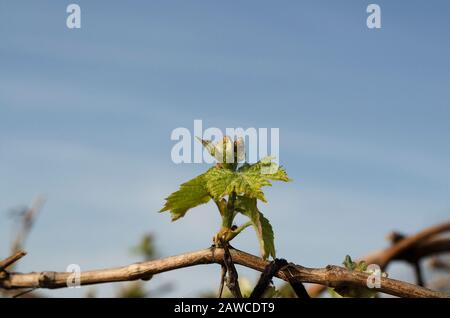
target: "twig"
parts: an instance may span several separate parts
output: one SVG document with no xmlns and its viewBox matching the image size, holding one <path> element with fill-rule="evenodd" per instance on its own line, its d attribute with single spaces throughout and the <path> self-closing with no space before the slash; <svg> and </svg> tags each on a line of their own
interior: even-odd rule
<svg viewBox="0 0 450 318">
<path fill-rule="evenodd" d="M 19 260 L 26 255 L 26 252 L 22 251 L 18 251 L 13 255 L 1 261 L 0 262 L 0 271 L 4 271 L 8 267 Z"/>
<path fill-rule="evenodd" d="M 291 274 L 287 278 L 291 286 L 296 294 L 298 298 L 310 298 L 303 284 L 293 279 L 294 275 L 292 275 L 288 268 L 290 265 L 286 260 L 282 259 L 276 259 L 269 263 L 262 273 L 258 282 L 251 294 L 249 298 L 261 298 L 277 272 L 285 268 L 287 272 Z"/>
<path fill-rule="evenodd" d="M 223 248 L 224 250 L 224 254 L 223 258 L 226 269 L 227 279 L 226 278 L 226 283 L 228 288 L 235 298 L 242 298 L 242 296 L 239 285 L 238 278 L 238 274 L 233 262 L 228 246 L 228 243 L 226 243 Z"/>
<path fill-rule="evenodd" d="M 431 268 L 436 269 L 448 271 L 450 271 L 450 262 L 447 262 L 437 258 L 433 258 L 430 262 L 429 264 Z"/>
<path fill-rule="evenodd" d="M 400 240 L 399 242 L 387 249 L 381 254 L 379 254 L 379 259 L 375 263 L 379 265 L 383 268 L 393 259 L 398 255 L 407 250 L 411 248 L 418 243 L 427 239 L 433 236 L 450 230 L 450 221 L 445 223 L 439 224 L 428 228 L 414 235 L 405 238 Z"/>
<path fill-rule="evenodd" d="M 291 286 L 298 298 L 304 299 L 308 299 L 311 298 L 308 293 L 305 287 L 302 283 L 293 281 L 289 281 Z"/>
<path fill-rule="evenodd" d="M 416 284 L 419 286 L 424 286 L 424 281 L 421 266 L 418 261 L 417 261 L 412 264 L 413 266 L 416 278 Z"/>
<path fill-rule="evenodd" d="M 414 252 L 414 248 L 406 250 L 398 255 L 401 259 L 406 261 L 407 262 L 413 267 L 416 280 L 416 284 L 420 286 L 424 286 L 424 282 L 423 275 L 420 263 L 420 257 L 418 257 Z M 404 234 L 396 232 L 392 232 L 388 237 L 391 241 L 393 245 L 396 244 L 406 238 Z"/>
<path fill-rule="evenodd" d="M 227 270 L 225 265 L 223 263 L 221 266 L 221 279 L 219 289 L 218 298 L 221 298 L 223 293 L 224 284 L 226 277 Z"/>
<path fill-rule="evenodd" d="M 20 297 L 30 293 L 37 289 L 38 288 L 33 288 L 23 291 L 19 292 L 19 293 L 12 296 L 12 298 L 20 298 Z"/>
<path fill-rule="evenodd" d="M 397 255 L 391 260 L 408 261 L 420 260 L 426 257 L 443 253 L 450 251 L 450 237 L 433 237 L 426 240 L 419 242 L 415 245 L 401 253 Z"/>
<path fill-rule="evenodd" d="M 22 248 L 23 248 L 25 242 L 34 224 L 40 211 L 45 203 L 45 199 L 39 195 L 33 202 L 30 208 L 28 208 L 24 214 L 21 219 L 20 229 L 18 231 L 16 236 L 11 245 L 11 253 L 14 253 Z"/>
<path fill-rule="evenodd" d="M 191 266 L 216 263 L 220 264 L 224 263 L 224 249 L 206 249 L 152 261 L 137 263 L 122 267 L 91 271 L 81 273 L 80 278 L 81 285 L 86 285 L 137 280 L 143 277 L 168 271 Z M 302 283 L 316 283 L 332 287 L 345 286 L 366 286 L 369 275 L 365 273 L 350 271 L 344 268 L 336 266 L 328 266 L 324 268 L 309 268 L 292 264 L 286 269 L 279 270 L 275 276 L 286 281 L 291 280 Z M 0 288 L 10 289 L 15 288 L 62 288 L 67 287 L 67 279 L 74 273 L 60 272 L 35 272 L 31 273 L 11 273 L 5 278 L 0 280 Z M 397 280 L 381 277 L 381 288 L 375 288 L 377 291 L 400 297 L 450 298 L 450 294 L 435 291 Z M 269 263 L 258 257 L 232 248 L 230 254 L 234 263 L 262 272 Z"/>
<path fill-rule="evenodd" d="M 288 277 L 288 280 L 290 284 L 298 298 L 304 299 L 308 299 L 311 298 L 302 282 L 299 282 L 294 279 L 295 278 L 291 273 L 289 269 L 290 266 L 294 264 L 288 264 L 287 269 L 287 270 L 290 274 L 290 277 Z"/>
<path fill-rule="evenodd" d="M 384 270 L 392 260 L 405 260 L 411 262 L 412 259 L 418 260 L 425 257 L 436 254 L 450 251 L 450 238 L 437 238 L 434 236 L 450 231 L 450 222 L 446 222 L 444 223 L 432 226 L 421 231 L 414 235 L 405 237 L 394 232 L 389 238 L 392 241 L 397 243 L 383 250 L 372 253 L 361 258 L 358 260 L 363 260 L 370 264 L 377 264 Z M 308 288 L 308 294 L 312 297 L 316 297 L 322 293 L 326 288 L 322 285 L 313 285 Z"/>
<path fill-rule="evenodd" d="M 261 274 L 259 279 L 250 296 L 250 298 L 261 298 L 274 277 L 275 273 L 279 271 L 280 269 L 288 264 L 286 260 L 282 259 L 275 259 L 275 260 L 269 263 Z"/>
</svg>

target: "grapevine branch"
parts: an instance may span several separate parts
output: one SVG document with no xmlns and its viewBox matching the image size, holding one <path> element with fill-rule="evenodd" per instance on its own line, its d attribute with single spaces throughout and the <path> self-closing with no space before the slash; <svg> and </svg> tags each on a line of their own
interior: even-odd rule
<svg viewBox="0 0 450 318">
<path fill-rule="evenodd" d="M 86 285 L 126 281 L 131 281 L 146 278 L 152 275 L 164 272 L 197 265 L 218 263 L 216 264 L 224 264 L 224 250 L 220 248 L 210 248 L 197 251 L 146 262 L 137 263 L 122 267 L 82 272 L 80 278 L 80 285 Z M 288 282 L 315 283 L 332 287 L 347 286 L 366 286 L 369 275 L 362 272 L 350 271 L 342 267 L 330 265 L 325 268 L 309 268 L 290 263 L 276 272 L 275 276 Z M 51 289 L 67 287 L 73 273 L 61 272 L 44 272 L 22 273 L 12 272 L 0 279 L 0 288 L 8 289 L 27 288 L 47 288 Z M 450 294 L 435 291 L 408 283 L 388 278 L 382 277 L 380 288 L 374 288 L 380 292 L 400 297 L 415 297 L 450 298 Z M 263 272 L 269 263 L 261 258 L 236 249 L 230 249 L 230 255 L 235 263 L 258 271 Z"/>
<path fill-rule="evenodd" d="M 383 270 L 394 260 L 406 261 L 413 264 L 413 265 L 418 263 L 418 261 L 426 257 L 440 253 L 450 252 L 450 237 L 440 236 L 440 235 L 446 232 L 450 232 L 450 222 L 446 222 L 428 227 L 413 235 L 408 236 L 400 235 L 397 233 L 392 233 L 389 237 L 393 244 L 389 247 L 383 250 L 371 253 L 359 259 L 365 261 L 369 264 L 378 264 Z M 324 285 L 314 285 L 308 288 L 308 292 L 311 297 L 317 297 L 324 289 Z M 419 283 L 422 277 L 417 277 Z"/>
</svg>

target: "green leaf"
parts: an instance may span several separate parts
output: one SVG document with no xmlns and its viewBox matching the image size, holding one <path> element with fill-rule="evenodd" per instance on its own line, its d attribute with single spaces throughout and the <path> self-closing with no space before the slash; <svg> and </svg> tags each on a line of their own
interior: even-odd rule
<svg viewBox="0 0 450 318">
<path fill-rule="evenodd" d="M 260 247 L 261 256 L 266 259 L 270 256 L 275 257 L 274 235 L 272 227 L 269 222 L 264 216 L 257 208 L 257 202 L 256 198 L 249 198 L 241 196 L 238 196 L 236 200 L 235 207 L 237 211 L 247 216 L 251 221 L 255 229 L 259 241 Z"/>
<path fill-rule="evenodd" d="M 271 256 L 274 258 L 276 257 L 275 252 L 274 237 L 274 233 L 271 225 L 268 219 L 264 217 L 264 216 L 260 211 L 259 213 L 260 225 L 254 226 L 257 227 L 258 231 L 262 231 L 260 239 L 261 251 L 263 252 L 262 257 L 265 259 Z M 260 236 L 260 234 L 257 235 Z"/>
<path fill-rule="evenodd" d="M 219 200 L 222 198 L 235 192 L 239 195 L 243 195 L 252 198 L 257 198 L 264 202 L 267 202 L 261 189 L 264 186 L 271 186 L 270 182 L 259 174 L 253 173 L 247 173 L 235 172 L 229 169 L 219 167 L 215 167 L 209 170 L 206 177 L 206 185 L 211 195 L 214 199 Z"/>
<path fill-rule="evenodd" d="M 378 291 L 364 287 L 344 286 L 339 286 L 341 287 L 330 288 L 329 292 L 332 297 L 337 297 L 360 298 L 371 298 L 376 297 Z M 362 272 L 372 274 L 372 272 L 368 271 L 368 266 L 366 262 L 362 261 L 356 262 L 347 254 L 342 264 L 350 271 Z M 385 272 L 380 273 L 384 276 L 388 276 Z"/>
<path fill-rule="evenodd" d="M 348 269 L 353 271 L 364 272 L 366 271 L 368 266 L 366 262 L 363 260 L 358 262 L 354 262 L 350 256 L 348 255 L 347 254 L 342 264 Z"/>
<path fill-rule="evenodd" d="M 351 255 L 346 255 L 344 260 L 342 264 L 348 269 L 353 271 L 354 270 L 355 270 L 357 265 L 352 259 L 350 256 Z"/>
<path fill-rule="evenodd" d="M 215 167 L 209 170 L 206 175 L 207 187 L 211 195 L 217 200 L 218 200 L 234 192 L 239 195 L 242 195 L 251 198 L 256 198 L 266 203 L 266 200 L 264 194 L 261 188 L 264 186 L 271 186 L 271 180 L 287 181 L 291 181 L 282 167 L 278 167 L 275 163 L 271 162 L 271 158 L 268 157 L 254 164 L 244 164 L 236 171 L 220 167 Z M 263 173 L 269 170 L 274 173 Z"/>
<path fill-rule="evenodd" d="M 167 198 L 164 207 L 158 212 L 171 211 L 172 222 L 184 216 L 188 210 L 199 205 L 207 203 L 210 199 L 210 195 L 206 186 L 206 182 L 205 178 L 206 174 L 203 174 L 181 185 L 179 190 L 173 193 Z"/>
<path fill-rule="evenodd" d="M 249 164 L 247 163 L 241 166 L 238 170 L 239 172 L 251 174 L 258 174 L 262 176 L 268 180 L 274 180 L 283 181 L 287 182 L 292 181 L 287 175 L 286 171 L 283 167 L 279 166 L 274 162 L 272 162 L 273 157 L 266 157 L 254 164 Z"/>
</svg>

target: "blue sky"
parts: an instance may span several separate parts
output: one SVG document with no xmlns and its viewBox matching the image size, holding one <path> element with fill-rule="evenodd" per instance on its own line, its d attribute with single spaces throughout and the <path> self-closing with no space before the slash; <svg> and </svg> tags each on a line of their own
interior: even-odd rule
<svg viewBox="0 0 450 318">
<path fill-rule="evenodd" d="M 82 29 L 70 30 L 65 27 L 67 1 L 2 1 L 0 5 L 0 215 L 0 256 L 7 256 L 11 225 L 6 216 L 11 207 L 29 203 L 37 194 L 44 194 L 48 200 L 26 247 L 30 254 L 20 262 L 20 271 L 64 270 L 68 264 L 79 263 L 83 270 L 126 264 L 137 260 L 128 251 L 146 231 L 154 231 L 161 256 L 207 247 L 220 222 L 213 205 L 205 205 L 174 224 L 166 214 L 157 214 L 166 196 L 180 184 L 207 168 L 203 165 L 172 163 L 170 132 L 177 127 L 193 128 L 193 119 L 202 119 L 204 127 L 280 127 L 280 159 L 295 182 L 267 188 L 268 203 L 260 206 L 274 226 L 278 256 L 309 266 L 323 266 L 329 263 L 340 263 L 347 253 L 356 256 L 386 246 L 385 235 L 393 229 L 408 233 L 449 218 L 450 158 L 450 43 L 449 1 L 377 1 L 382 10 L 382 30 L 369 30 L 366 25 L 368 1 L 189 1 L 76 1 L 82 9 Z M 220 268 L 212 266 L 182 270 L 157 276 L 148 287 L 173 282 L 176 286 L 169 296 L 189 296 L 218 286 Z M 259 247 L 251 229 L 235 241 L 234 246 L 256 253 Z M 87 288 L 47 292 L 48 296 L 84 296 Z M 394 277 L 409 279 L 409 269 L 397 266 L 390 268 Z M 112 296 L 117 288 L 110 285 L 95 287 L 100 296 Z M 243 275 L 256 280 L 257 274 L 243 269 Z"/>
</svg>

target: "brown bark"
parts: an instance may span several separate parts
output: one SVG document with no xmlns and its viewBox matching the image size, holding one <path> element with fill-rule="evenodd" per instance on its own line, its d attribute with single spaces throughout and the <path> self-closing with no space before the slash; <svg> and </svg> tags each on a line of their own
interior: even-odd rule
<svg viewBox="0 0 450 318">
<path fill-rule="evenodd" d="M 122 267 L 84 272 L 81 273 L 80 280 L 81 285 L 85 285 L 145 279 L 153 275 L 168 271 L 191 266 L 216 263 L 223 264 L 224 258 L 224 250 L 217 248 L 211 248 L 147 262 L 137 263 Z M 286 281 L 295 281 L 303 283 L 315 283 L 331 287 L 346 286 L 365 286 L 369 275 L 364 273 L 351 271 L 341 267 L 329 265 L 325 268 L 308 268 L 290 263 L 277 272 L 275 276 Z M 57 272 L 38 272 L 36 273 L 10 273 L 0 280 L 0 288 L 10 289 L 25 288 L 62 288 L 67 287 L 67 281 L 73 273 Z M 450 298 L 450 294 L 435 291 L 411 284 L 383 277 L 381 281 L 381 287 L 375 289 L 381 292 L 400 297 L 434 297 Z M 262 272 L 269 263 L 259 257 L 234 249 L 229 249 L 234 263 Z"/>
</svg>

